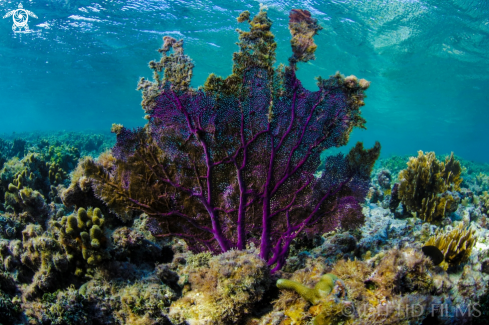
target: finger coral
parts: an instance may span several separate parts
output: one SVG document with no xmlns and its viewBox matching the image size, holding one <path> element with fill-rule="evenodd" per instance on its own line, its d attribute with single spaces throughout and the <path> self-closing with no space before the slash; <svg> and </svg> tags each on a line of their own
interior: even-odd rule
<svg viewBox="0 0 489 325">
<path fill-rule="evenodd" d="M 314 316 L 313 323 L 315 325 L 336 324 L 341 317 L 341 312 L 343 308 L 352 304 L 348 301 L 346 301 L 346 290 L 345 285 L 335 274 L 327 274 L 323 275 L 313 288 L 309 288 L 298 282 L 285 279 L 279 279 L 276 284 L 279 289 L 288 289 L 293 290 L 303 297 L 307 301 L 314 305 L 309 311 Z"/>
<path fill-rule="evenodd" d="M 190 88 L 193 65 L 183 49 L 183 42 L 165 36 L 159 63 L 151 62 L 155 81 L 141 80 L 139 86 L 143 91 L 143 106 L 149 122 L 145 127 L 131 131 L 116 124 L 117 144 L 111 151 L 116 160 L 113 167 L 107 168 L 97 161 L 89 159 L 83 163 L 86 175 L 94 181 L 95 193 L 116 213 L 123 216 L 132 210 L 142 210 L 157 221 L 155 229 L 159 236 L 174 236 L 184 238 L 194 251 L 225 252 L 234 248 L 242 250 L 251 242 L 260 247 L 260 256 L 276 271 L 284 265 L 292 241 L 304 231 L 324 232 L 340 227 L 353 228 L 362 223 L 363 217 L 359 203 L 364 200 L 372 167 L 380 152 L 380 143 L 368 150 L 358 143 L 348 155 L 330 156 L 325 163 L 325 171 L 319 179 L 314 176 L 320 163 L 319 156 L 323 150 L 346 145 L 353 127 L 365 128 L 365 122 L 360 111 L 369 82 L 337 74 L 327 79 L 318 78 L 318 91 L 312 92 L 304 88 L 296 76 L 295 63 L 274 69 L 276 44 L 271 29 L 272 23 L 263 9 L 252 19 L 245 13 L 237 20 L 249 23 L 250 31 L 239 30 L 239 51 L 234 54 L 233 74 L 226 78 L 210 75 L 202 88 Z M 319 28 L 308 12 L 296 10 L 290 16 L 295 61 L 308 61 L 315 49 L 312 38 Z"/>
<path fill-rule="evenodd" d="M 416 213 L 417 217 L 427 222 L 436 223 L 443 219 L 448 212 L 456 210 L 457 204 L 453 196 L 448 191 L 455 191 L 460 189 L 460 183 L 462 182 L 461 173 L 462 169 L 459 161 L 454 159 L 453 154 L 443 162 L 437 160 L 434 152 L 424 153 L 420 150 L 417 157 L 411 157 L 408 163 L 408 167 L 399 173 L 399 179 L 400 183 L 398 191 L 398 195 L 403 205 L 409 212 Z"/>
<path fill-rule="evenodd" d="M 105 224 L 105 220 L 102 215 L 101 211 L 97 208 L 86 211 L 84 208 L 79 208 L 76 215 L 64 216 L 60 222 L 55 222 L 54 226 L 58 228 L 60 232 L 60 240 L 64 247 L 67 253 L 67 257 L 70 262 L 77 260 L 78 257 L 82 257 L 88 265 L 88 268 L 99 264 L 106 256 L 104 251 L 107 241 L 103 230 Z M 83 266 L 79 265 L 74 273 L 79 276 L 85 273 Z"/>
<path fill-rule="evenodd" d="M 318 283 L 312 289 L 305 286 L 298 282 L 285 279 L 279 279 L 276 284 L 279 289 L 290 289 L 295 291 L 308 301 L 313 304 L 318 304 L 321 299 L 327 297 L 331 292 L 334 286 L 337 279 L 336 275 L 330 274 L 323 275 Z"/>
<path fill-rule="evenodd" d="M 477 241 L 477 238 L 475 234 L 475 229 L 465 228 L 463 223 L 461 223 L 452 230 L 447 231 L 443 231 L 439 229 L 435 235 L 429 238 L 425 245 L 426 246 L 433 246 L 439 249 L 443 255 L 444 258 L 440 265 L 442 267 L 446 270 L 449 266 L 455 266 L 468 261 L 473 247 L 474 247 Z"/>
</svg>

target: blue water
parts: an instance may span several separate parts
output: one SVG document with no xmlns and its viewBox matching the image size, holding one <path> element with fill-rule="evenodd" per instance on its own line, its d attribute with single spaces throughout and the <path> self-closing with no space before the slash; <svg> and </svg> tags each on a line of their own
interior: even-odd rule
<svg viewBox="0 0 489 325">
<path fill-rule="evenodd" d="M 369 129 L 354 131 L 350 143 L 360 140 L 370 146 L 378 139 L 383 145 L 383 156 L 393 154 L 416 154 L 416 150 L 431 151 L 441 154 L 453 151 L 462 158 L 489 162 L 489 31 L 489 0 L 413 0 L 263 1 L 274 24 L 273 29 L 278 44 L 277 61 L 286 63 L 290 53 L 290 35 L 287 27 L 289 10 L 295 8 L 308 9 L 324 28 L 315 39 L 318 46 L 316 61 L 300 65 L 299 76 L 307 88 L 315 89 L 314 76 L 326 77 L 339 71 L 346 75 L 352 74 L 371 81 L 363 113 Z M 13 33 L 11 17 L 0 20 L 0 133 L 39 131 L 108 131 L 112 123 L 121 123 L 129 127 L 144 125 L 143 112 L 140 107 L 141 94 L 135 90 L 139 77 L 152 77 L 147 62 L 160 57 L 156 51 L 161 45 L 161 36 L 168 35 L 184 40 L 186 52 L 195 62 L 193 86 L 201 85 L 210 72 L 225 76 L 231 73 L 233 51 L 237 50 L 235 29 L 248 27 L 237 23 L 235 19 L 243 9 L 257 14 L 260 5 L 258 1 L 141 1 L 119 1 L 47 0 L 41 1 L 23 1 L 24 8 L 36 14 L 38 18 L 29 18 L 30 33 Z M 0 1 L 0 17 L 18 7 L 18 1 Z"/>
</svg>

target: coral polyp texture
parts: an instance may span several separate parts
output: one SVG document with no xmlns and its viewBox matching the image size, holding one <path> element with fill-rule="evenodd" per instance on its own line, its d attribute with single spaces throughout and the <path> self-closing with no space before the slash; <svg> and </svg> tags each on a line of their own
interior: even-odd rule
<svg viewBox="0 0 489 325">
<path fill-rule="evenodd" d="M 461 175 L 462 169 L 459 161 L 454 158 L 453 153 L 442 162 L 437 160 L 434 152 L 424 153 L 420 150 L 417 157 L 411 157 L 408 163 L 408 167 L 399 173 L 399 182 L 398 195 L 404 207 L 411 213 L 415 213 L 417 217 L 431 223 L 438 223 L 451 212 L 455 211 L 457 207 L 454 197 L 451 192 L 460 190 L 460 185 L 462 181 Z"/>
<path fill-rule="evenodd" d="M 226 252 L 231 249 L 243 250 L 251 243 L 260 248 L 260 256 L 276 271 L 284 265 L 292 241 L 304 232 L 320 233 L 341 227 L 354 228 L 363 222 L 360 204 L 367 193 L 370 171 L 380 152 L 380 143 L 367 151 L 360 142 L 346 155 L 331 156 L 326 160 L 324 173 L 318 179 L 314 175 L 320 163 L 320 153 L 330 148 L 346 145 L 353 127 L 365 128 L 365 121 L 360 112 L 369 83 L 354 76 L 344 77 L 339 73 L 327 79 L 317 77 L 318 91 L 307 91 L 296 76 L 296 64 L 313 59 L 316 46 L 311 39 L 320 28 L 307 11 L 293 10 L 290 15 L 293 55 L 288 66 L 274 68 L 276 44 L 271 29 L 272 23 L 263 9 L 253 19 L 246 11 L 237 20 L 249 23 L 250 31 L 239 30 L 239 51 L 233 54 L 233 73 L 225 79 L 211 73 L 203 87 L 196 89 L 190 87 L 193 63 L 184 52 L 183 42 L 167 36 L 161 49 L 162 60 L 149 63 L 154 72 L 154 81 L 140 80 L 139 87 L 143 92 L 143 105 L 148 123 L 145 127 L 131 131 L 119 125 L 112 128 L 117 134 L 117 143 L 112 150 L 115 163 L 109 169 L 90 158 L 83 163 L 86 175 L 94 181 L 93 190 L 115 213 L 124 214 L 133 210 L 141 210 L 157 221 L 154 231 L 157 236 L 175 236 L 184 238 L 194 251 Z"/>
</svg>

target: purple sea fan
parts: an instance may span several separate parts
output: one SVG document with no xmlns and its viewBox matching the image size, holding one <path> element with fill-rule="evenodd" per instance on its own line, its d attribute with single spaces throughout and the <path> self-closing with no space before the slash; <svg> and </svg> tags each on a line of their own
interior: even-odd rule
<svg viewBox="0 0 489 325">
<path fill-rule="evenodd" d="M 194 251 L 225 252 L 232 248 L 243 249 L 252 242 L 260 246 L 260 255 L 276 271 L 284 265 L 291 242 L 305 230 L 320 232 L 333 229 L 337 226 L 352 228 L 364 220 L 358 203 L 364 200 L 372 167 L 381 150 L 378 142 L 371 150 L 364 150 L 362 144 L 357 144 L 349 154 L 329 157 L 322 177 L 316 178 L 314 174 L 320 164 L 320 153 L 324 150 L 345 145 L 354 126 L 364 128 L 365 120 L 359 115 L 368 83 L 353 76 L 345 78 L 339 74 L 327 79 L 318 78 L 318 92 L 307 91 L 296 77 L 296 63 L 310 59 L 316 47 L 311 38 L 320 28 L 307 11 L 299 11 L 308 23 L 299 27 L 296 9 L 290 16 L 294 39 L 308 38 L 307 46 L 298 47 L 293 43 L 294 53 L 289 66 L 274 68 L 276 43 L 270 30 L 271 22 L 263 10 L 250 21 L 249 13 L 241 14 L 239 21 L 249 21 L 250 32 L 239 31 L 239 51 L 234 54 L 233 74 L 224 79 L 211 74 L 202 88 L 194 89 L 189 87 L 193 64 L 183 51 L 183 42 L 166 37 L 160 62 L 150 62 L 156 81 L 141 80 L 139 86 L 143 91 L 143 106 L 149 121 L 145 128 L 133 131 L 117 128 L 118 140 L 113 152 L 118 161 L 116 172 L 108 173 L 94 161 L 86 161 L 85 170 L 97 182 L 96 191 L 99 196 L 108 198 L 108 204 L 115 212 L 127 209 L 140 209 L 158 221 L 162 236 L 177 236 L 185 239 Z M 176 44 L 179 51 L 170 52 Z M 301 50 L 309 52 L 301 56 Z"/>
</svg>

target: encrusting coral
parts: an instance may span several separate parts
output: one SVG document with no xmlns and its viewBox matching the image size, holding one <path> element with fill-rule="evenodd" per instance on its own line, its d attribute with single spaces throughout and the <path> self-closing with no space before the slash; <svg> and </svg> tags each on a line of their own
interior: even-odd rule
<svg viewBox="0 0 489 325">
<path fill-rule="evenodd" d="M 460 183 L 462 182 L 461 173 L 462 169 L 459 161 L 454 159 L 453 153 L 442 162 L 437 160 L 434 152 L 424 153 L 420 150 L 417 157 L 411 157 L 408 163 L 408 167 L 399 173 L 399 184 L 398 195 L 403 205 L 409 212 L 416 213 L 417 217 L 427 222 L 434 223 L 440 222 L 448 213 L 456 210 L 457 204 L 453 196 L 449 191 L 455 191 L 460 189 Z"/>
<path fill-rule="evenodd" d="M 178 322 L 186 321 L 190 323 L 201 324 L 236 324 L 242 321 L 251 313 L 251 309 L 256 302 L 260 301 L 270 284 L 270 272 L 265 262 L 255 254 L 245 251 L 231 250 L 222 254 L 205 259 L 204 265 L 189 269 L 188 280 L 191 288 L 181 298 L 171 304 L 169 315 L 172 320 Z"/>
<path fill-rule="evenodd" d="M 471 252 L 477 241 L 477 238 L 475 234 L 475 229 L 466 229 L 463 223 L 459 223 L 459 225 L 452 230 L 444 231 L 439 229 L 435 235 L 429 238 L 424 247 L 435 247 L 442 253 L 443 259 L 440 263 L 440 266 L 446 270 L 449 266 L 455 266 L 468 261 Z"/>
<path fill-rule="evenodd" d="M 64 253 L 62 245 L 54 238 L 44 233 L 43 229 L 40 225 L 28 224 L 21 234 L 22 240 L 17 239 L 9 241 L 0 240 L 0 255 L 1 267 L 15 275 L 15 280 L 26 283 L 21 288 L 23 298 L 29 300 L 40 296 L 41 294 L 57 288 L 63 282 L 57 280 L 60 274 L 68 270 L 68 261 Z"/>
</svg>

